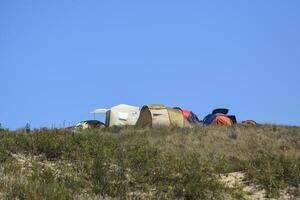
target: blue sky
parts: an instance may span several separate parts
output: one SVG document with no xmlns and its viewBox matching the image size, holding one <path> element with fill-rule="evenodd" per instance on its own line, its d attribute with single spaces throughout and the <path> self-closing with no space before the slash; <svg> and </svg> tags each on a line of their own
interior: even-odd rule
<svg viewBox="0 0 300 200">
<path fill-rule="evenodd" d="M 0 123 L 7 128 L 14 129 L 24 126 L 28 122 L 33 127 L 52 126 L 62 126 L 63 121 L 66 125 L 94 117 L 88 113 L 95 108 L 110 107 L 120 103 L 125 103 L 140 106 L 151 103 L 156 103 L 192 109 L 201 119 L 215 107 L 229 107 L 232 113 L 237 115 L 238 120 L 253 119 L 259 122 L 294 125 L 300 125 L 300 1 L 296 0 L 284 1 L 280 0 L 224 1 L 178 1 L 174 0 L 158 1 L 85 1 L 81 0 L 27 1 L 16 1 L 2 0 L 0 4 Z M 103 119 L 100 115 L 96 119 Z"/>
</svg>

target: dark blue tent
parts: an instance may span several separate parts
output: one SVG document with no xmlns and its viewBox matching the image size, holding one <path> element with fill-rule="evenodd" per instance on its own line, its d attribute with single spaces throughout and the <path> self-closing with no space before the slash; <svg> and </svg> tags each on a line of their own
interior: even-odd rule
<svg viewBox="0 0 300 200">
<path fill-rule="evenodd" d="M 206 125 L 210 125 L 215 119 L 217 115 L 215 114 L 210 114 L 206 116 L 203 120 L 203 124 Z"/>
</svg>

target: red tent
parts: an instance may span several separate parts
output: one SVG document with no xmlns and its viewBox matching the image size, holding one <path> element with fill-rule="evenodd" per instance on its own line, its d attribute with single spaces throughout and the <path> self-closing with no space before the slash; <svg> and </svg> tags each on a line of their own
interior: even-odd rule
<svg viewBox="0 0 300 200">
<path fill-rule="evenodd" d="M 242 122 L 242 124 L 255 126 L 258 125 L 256 124 L 258 123 L 253 120 L 246 120 Z"/>
</svg>

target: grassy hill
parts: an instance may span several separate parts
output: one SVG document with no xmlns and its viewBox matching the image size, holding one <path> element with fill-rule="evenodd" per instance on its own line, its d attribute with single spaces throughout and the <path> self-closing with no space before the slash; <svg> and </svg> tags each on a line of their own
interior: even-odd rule
<svg viewBox="0 0 300 200">
<path fill-rule="evenodd" d="M 137 130 L 132 128 L 118 128 L 84 131 L 75 133 L 64 130 L 37 130 L 31 133 L 14 132 L 0 129 L 0 199 L 260 199 L 265 198 L 300 199 L 300 127 L 264 125 L 255 127 L 235 126 L 230 128 L 213 126 L 205 127 L 200 126 L 190 129 L 173 128 L 150 129 Z"/>
</svg>

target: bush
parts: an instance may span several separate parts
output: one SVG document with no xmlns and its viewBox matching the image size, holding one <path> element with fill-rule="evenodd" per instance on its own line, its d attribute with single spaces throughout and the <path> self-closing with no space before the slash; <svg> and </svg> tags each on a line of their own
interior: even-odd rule
<svg viewBox="0 0 300 200">
<path fill-rule="evenodd" d="M 254 159 L 249 162 L 246 170 L 250 178 L 255 181 L 263 187 L 266 191 L 268 197 L 278 197 L 279 195 L 280 189 L 284 189 L 288 186 L 299 187 L 300 183 L 300 162 L 299 158 L 295 158 L 287 156 L 281 155 L 277 155 L 272 153 L 266 152 L 260 152 Z"/>
<path fill-rule="evenodd" d="M 207 199 L 218 198 L 224 187 L 218 182 L 217 178 L 214 174 L 214 169 L 212 165 L 208 162 L 203 160 L 199 160 L 198 155 L 190 155 L 184 161 L 178 161 L 182 163 L 177 167 L 177 173 L 182 174 L 182 179 L 178 182 L 177 182 L 175 186 L 177 191 L 176 192 L 179 196 L 183 195 L 185 199 Z"/>
</svg>

